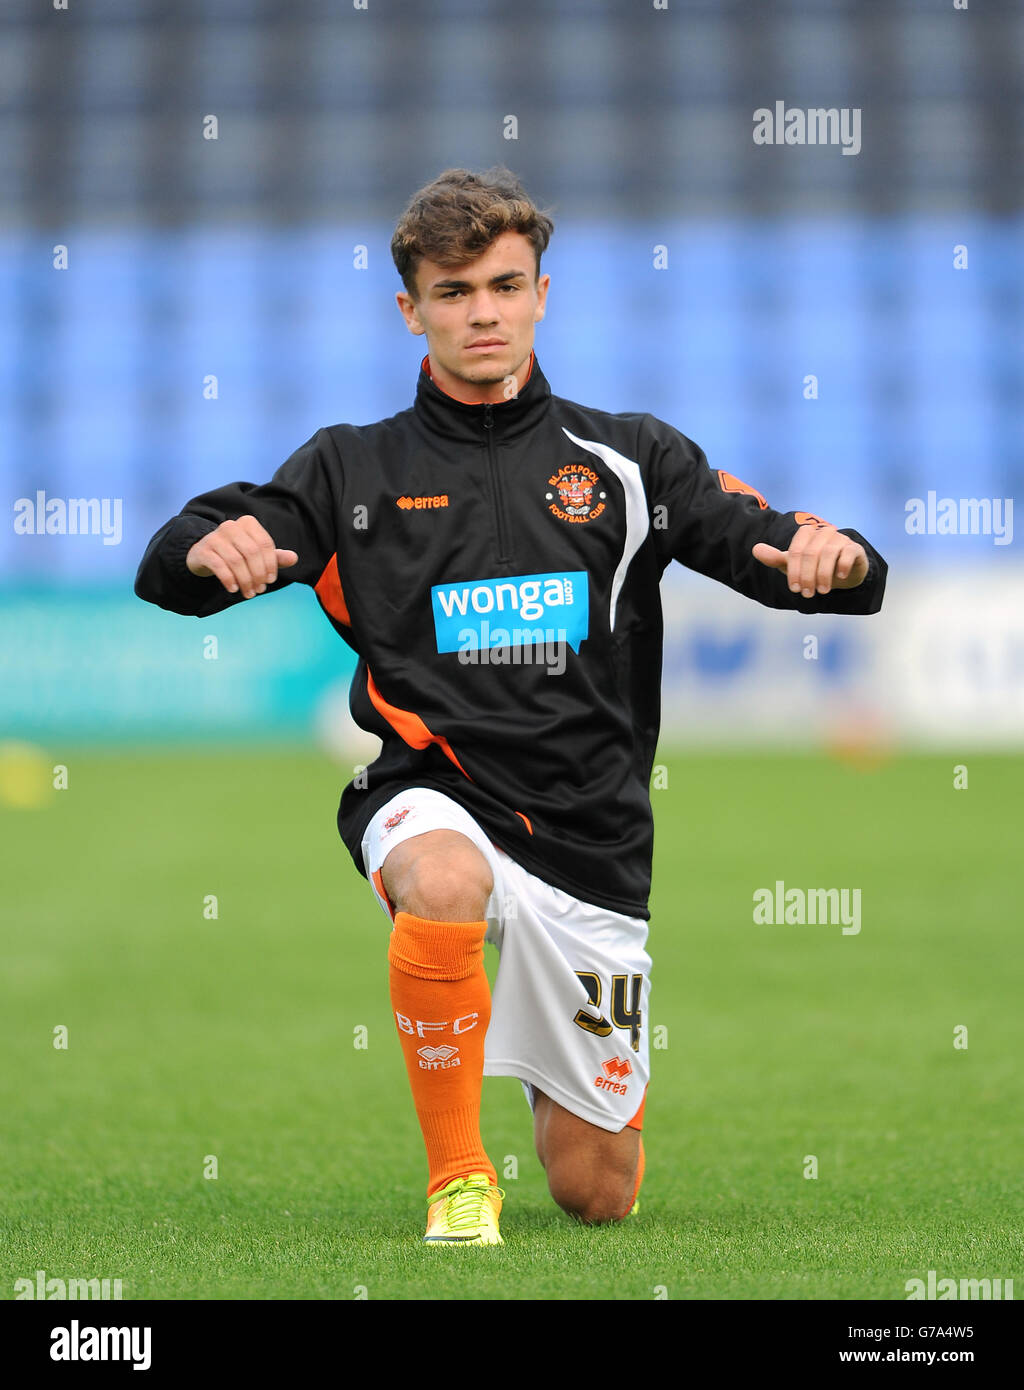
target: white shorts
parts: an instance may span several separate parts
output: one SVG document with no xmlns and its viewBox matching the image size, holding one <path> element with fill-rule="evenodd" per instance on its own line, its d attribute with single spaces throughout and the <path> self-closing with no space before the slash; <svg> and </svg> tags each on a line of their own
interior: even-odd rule
<svg viewBox="0 0 1024 1390">
<path fill-rule="evenodd" d="M 454 800 L 433 789 L 411 787 L 378 809 L 361 840 L 364 866 L 380 906 L 391 921 L 392 911 L 379 870 L 392 847 L 429 830 L 448 829 L 463 833 L 480 849 L 492 871 L 494 886 L 486 908 L 487 938 L 501 952 L 485 1049 L 484 1075 L 518 1077 L 532 1106 L 535 1087 L 575 1115 L 613 1133 L 632 1123 L 638 1129 L 649 1075 L 648 1012 L 650 959 L 645 949 L 649 923 L 577 899 L 533 875 L 493 844 L 473 817 Z"/>
</svg>

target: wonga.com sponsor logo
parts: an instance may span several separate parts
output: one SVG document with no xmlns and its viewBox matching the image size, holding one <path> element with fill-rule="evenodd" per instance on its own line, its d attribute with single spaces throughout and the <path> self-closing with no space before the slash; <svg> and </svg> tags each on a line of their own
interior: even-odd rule
<svg viewBox="0 0 1024 1390">
<path fill-rule="evenodd" d="M 531 646 L 545 641 L 545 630 L 555 628 L 562 639 L 576 654 L 589 631 L 589 597 L 587 573 L 581 571 L 474 580 L 432 586 L 431 596 L 438 653 L 464 651 L 474 646 L 491 648 Z"/>
</svg>

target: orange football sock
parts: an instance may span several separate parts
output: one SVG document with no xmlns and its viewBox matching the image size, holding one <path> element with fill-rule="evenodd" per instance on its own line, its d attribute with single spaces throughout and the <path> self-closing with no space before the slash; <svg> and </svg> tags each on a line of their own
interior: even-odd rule
<svg viewBox="0 0 1024 1390">
<path fill-rule="evenodd" d="M 487 1173 L 493 1185 L 497 1174 L 484 1149 L 479 1128 L 485 1037 L 491 1010 L 490 988 L 484 968 L 483 945 L 487 922 L 436 922 L 398 911 L 389 944 L 390 993 L 416 1109 L 426 1148 L 429 1168 L 428 1197 L 454 1179 L 475 1172 Z"/>
</svg>

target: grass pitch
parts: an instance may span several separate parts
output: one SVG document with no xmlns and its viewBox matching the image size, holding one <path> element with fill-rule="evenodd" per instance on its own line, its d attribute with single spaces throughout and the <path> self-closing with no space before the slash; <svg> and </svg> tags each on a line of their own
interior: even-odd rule
<svg viewBox="0 0 1024 1390">
<path fill-rule="evenodd" d="M 647 1172 L 640 1217 L 613 1228 L 579 1229 L 551 1204 L 533 1151 L 528 1109 L 516 1081 L 485 1081 L 483 1135 L 507 1193 L 501 1249 L 423 1250 L 425 1162 L 387 1000 L 386 922 L 336 836 L 334 817 L 341 777 L 317 752 L 118 754 L 84 751 L 50 756 L 69 765 L 69 786 L 39 803 L 0 808 L 5 853 L 0 1097 L 5 1133 L 0 1156 L 0 1298 L 13 1298 L 16 1278 L 122 1278 L 125 1299 L 903 1299 L 910 1277 L 1022 1278 L 1020 1168 L 1024 1021 L 1019 922 L 1021 758 L 970 757 L 968 790 L 954 791 L 952 756 L 899 757 L 870 772 L 824 756 L 689 756 L 668 760 L 668 787 L 654 792 L 657 834 L 650 948 L 654 961 L 650 1024 L 660 1030 L 646 1115 Z M 753 893 L 780 880 L 793 887 L 861 888 L 861 932 L 845 935 L 839 925 L 754 925 Z"/>
</svg>

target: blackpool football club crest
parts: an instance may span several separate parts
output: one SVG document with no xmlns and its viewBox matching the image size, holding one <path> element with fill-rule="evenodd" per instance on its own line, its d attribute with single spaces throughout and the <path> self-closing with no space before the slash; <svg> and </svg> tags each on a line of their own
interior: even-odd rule
<svg viewBox="0 0 1024 1390">
<path fill-rule="evenodd" d="M 384 827 L 385 834 L 398 827 L 409 813 L 412 807 L 403 807 L 397 811 L 384 822 Z"/>
<path fill-rule="evenodd" d="M 545 497 L 549 504 L 549 511 L 560 520 L 575 524 L 585 523 L 598 518 L 605 509 L 606 492 L 602 490 L 600 477 L 589 466 L 572 464 L 562 467 L 547 480 L 549 487 L 555 490 L 546 492 Z"/>
</svg>

